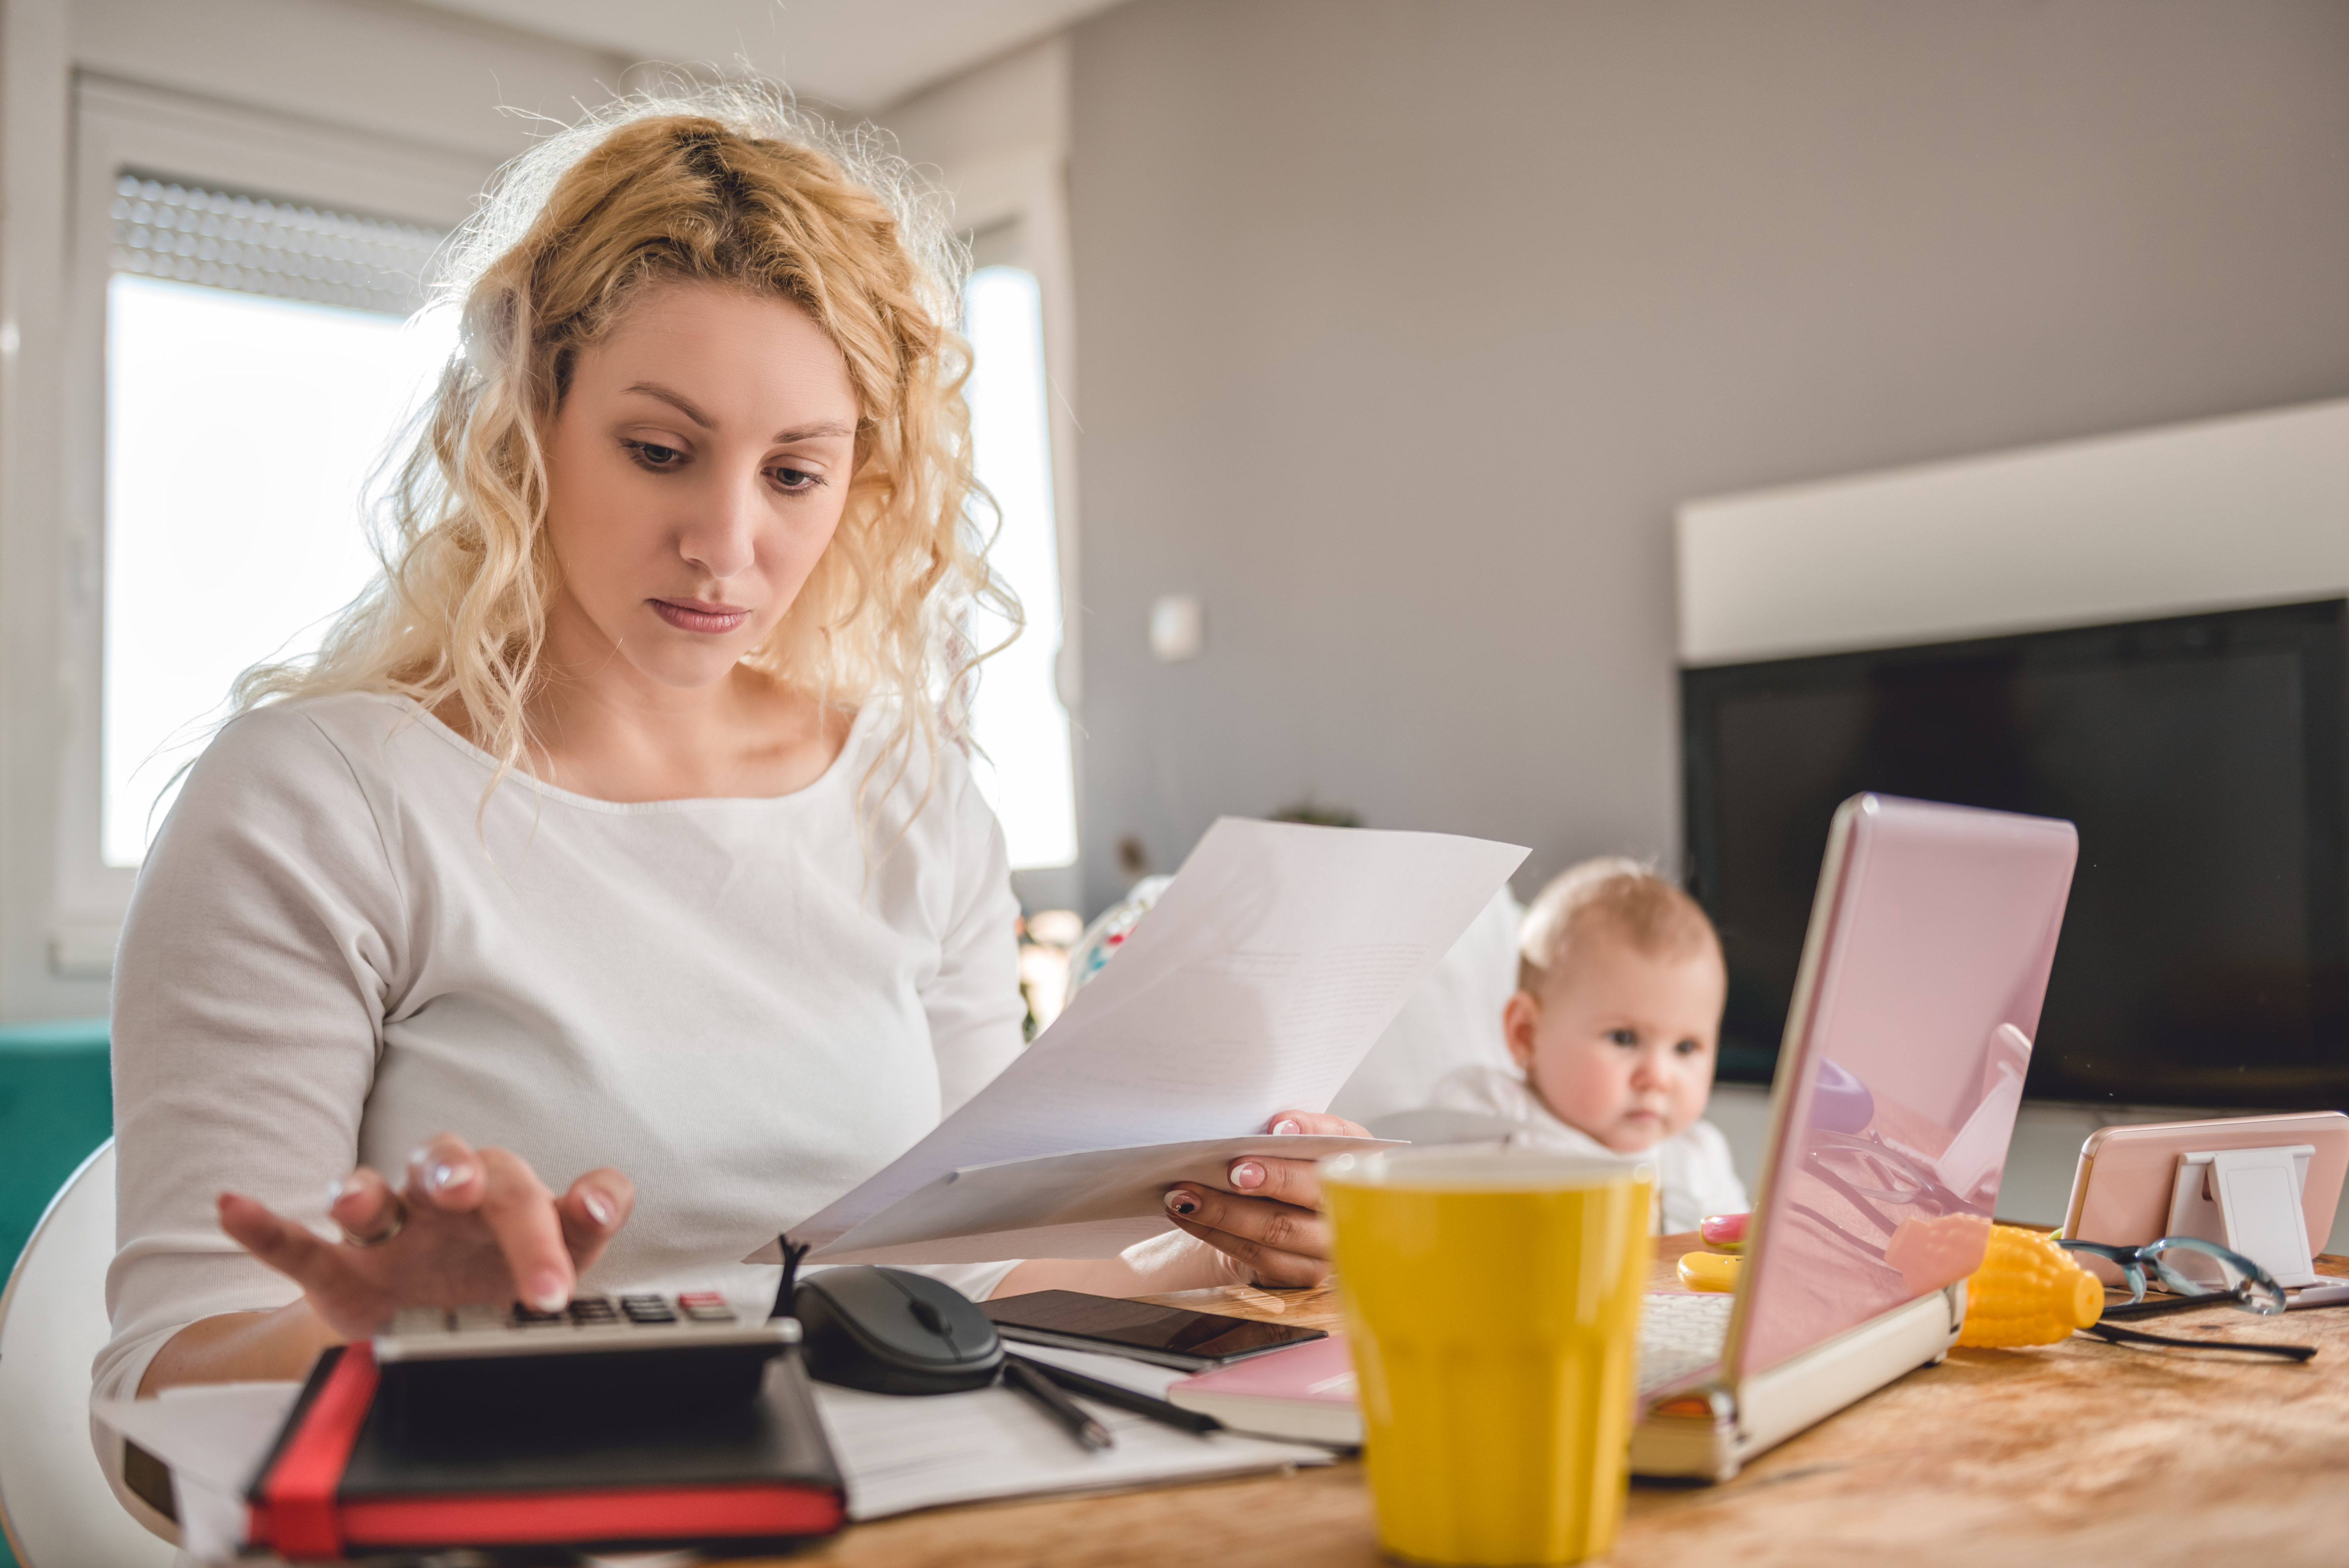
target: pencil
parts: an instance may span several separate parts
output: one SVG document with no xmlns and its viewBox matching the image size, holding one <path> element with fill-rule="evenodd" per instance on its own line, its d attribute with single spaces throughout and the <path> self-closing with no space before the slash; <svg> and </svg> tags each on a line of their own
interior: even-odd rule
<svg viewBox="0 0 2349 1568">
<path fill-rule="evenodd" d="M 1080 1443 L 1090 1449 L 1103 1450 L 1114 1447 L 1114 1438 L 1104 1426 L 1080 1408 L 1056 1383 L 1042 1375 L 1036 1365 L 1017 1357 L 1007 1357 L 1003 1369 L 1003 1380 L 1043 1408 Z"/>
<path fill-rule="evenodd" d="M 1047 1362 L 1013 1354 L 1008 1358 L 1028 1365 L 1062 1388 L 1183 1430 L 1202 1434 L 1222 1429 L 1222 1423 L 1213 1417 L 1112 1382 Z"/>
</svg>

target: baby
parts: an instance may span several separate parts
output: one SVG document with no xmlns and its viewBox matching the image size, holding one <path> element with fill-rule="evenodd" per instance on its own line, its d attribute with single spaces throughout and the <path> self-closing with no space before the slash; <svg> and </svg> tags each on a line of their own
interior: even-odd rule
<svg viewBox="0 0 2349 1568">
<path fill-rule="evenodd" d="M 1702 1118 L 1712 1085 L 1727 982 L 1719 940 L 1706 915 L 1687 892 L 1632 861 L 1609 857 L 1582 862 L 1553 880 L 1527 911 L 1521 929 L 1519 987 L 1503 1010 L 1504 1033 L 1517 1072 L 1483 1065 L 1463 1068 L 1436 1085 L 1434 1109 L 1491 1114 L 1535 1145 L 1591 1153 L 1645 1154 L 1658 1169 L 1657 1231 L 1692 1232 L 1706 1214 L 1744 1212 L 1748 1203 L 1723 1134 Z"/>
</svg>

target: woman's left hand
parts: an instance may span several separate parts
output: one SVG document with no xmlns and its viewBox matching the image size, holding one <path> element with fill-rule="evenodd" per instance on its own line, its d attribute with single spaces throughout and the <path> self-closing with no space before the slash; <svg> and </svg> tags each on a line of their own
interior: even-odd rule
<svg viewBox="0 0 2349 1568">
<path fill-rule="evenodd" d="M 1319 1284 L 1331 1273 L 1330 1228 L 1320 1211 L 1320 1192 L 1313 1160 L 1265 1158 L 1237 1161 L 1226 1173 L 1233 1193 L 1193 1182 L 1168 1189 L 1164 1201 L 1175 1226 L 1215 1250 L 1233 1282 L 1280 1288 L 1299 1288 Z M 1365 1128 L 1329 1114 L 1289 1111 L 1275 1115 L 1268 1130 L 1275 1133 L 1368 1136 Z"/>
</svg>

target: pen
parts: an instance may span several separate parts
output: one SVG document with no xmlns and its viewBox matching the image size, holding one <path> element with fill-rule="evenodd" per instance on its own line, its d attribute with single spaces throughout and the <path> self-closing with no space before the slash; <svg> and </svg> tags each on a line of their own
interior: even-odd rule
<svg viewBox="0 0 2349 1568">
<path fill-rule="evenodd" d="M 1050 1363 L 1013 1355 L 1008 1358 L 1029 1366 L 1062 1388 L 1184 1430 L 1201 1434 L 1221 1429 L 1223 1424 L 1213 1417 L 1112 1382 Z"/>
<path fill-rule="evenodd" d="M 1008 1357 L 1003 1367 L 1003 1380 L 1041 1407 L 1079 1442 L 1088 1449 L 1101 1450 L 1114 1447 L 1114 1438 L 1107 1429 L 1075 1404 L 1053 1381 L 1042 1375 L 1036 1365 L 1017 1357 Z"/>
</svg>

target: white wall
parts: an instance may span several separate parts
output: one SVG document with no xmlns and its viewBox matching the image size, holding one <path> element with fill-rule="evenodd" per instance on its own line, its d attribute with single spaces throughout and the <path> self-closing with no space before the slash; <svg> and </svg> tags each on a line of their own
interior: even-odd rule
<svg viewBox="0 0 2349 1568">
<path fill-rule="evenodd" d="M 595 104 L 619 90 L 628 61 L 617 56 L 397 0 L 68 0 L 70 67 L 429 146 L 467 150 L 501 161 L 525 146 L 532 115 L 574 119 L 579 103 Z"/>
<path fill-rule="evenodd" d="M 1679 654 L 1689 664 L 1728 663 L 2137 619 L 2217 607 L 2317 598 L 2349 592 L 2349 402 L 2332 403 L 1692 503 L 1679 512 Z"/>
<path fill-rule="evenodd" d="M 259 122 L 306 157 L 345 141 L 378 154 L 371 161 L 488 172 L 526 143 L 533 114 L 564 115 L 611 95 L 626 62 L 595 52 L 388 0 L 6 0 L 0 4 L 0 1019 L 103 1013 L 105 927 L 68 906 L 58 825 L 78 728 L 96 712 L 85 696 L 97 677 L 84 637 L 100 588 L 94 506 L 73 465 L 94 448 L 90 404 L 68 394 L 94 383 L 94 370 L 72 356 L 96 351 L 70 335 L 67 237 L 74 214 L 75 80 L 122 99 L 179 106 L 190 123 Z"/>
<path fill-rule="evenodd" d="M 1533 845 L 1520 892 L 1581 854 L 1678 854 L 1674 512 L 1686 500 L 2349 397 L 2349 9 L 2328 0 L 1500 0 L 1451 6 L 1384 0 L 1136 0 L 1076 27 L 1071 166 L 1084 445 L 1088 900 L 1118 892 L 1112 845 L 1131 832 L 1167 868 L 1219 812 L 1261 813 L 1311 791 L 1386 827 L 1465 830 Z M 1154 596 L 1200 593 L 1209 626 L 1204 657 L 1158 665 L 1144 641 Z"/>
</svg>

